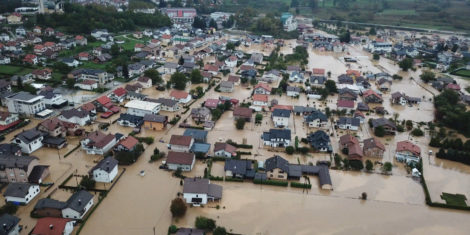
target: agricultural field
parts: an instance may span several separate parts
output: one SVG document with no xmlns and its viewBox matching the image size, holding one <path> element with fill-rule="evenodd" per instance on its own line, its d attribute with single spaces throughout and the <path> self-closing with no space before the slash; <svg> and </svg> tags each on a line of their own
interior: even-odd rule
<svg viewBox="0 0 470 235">
<path fill-rule="evenodd" d="M 9 65 L 0 65 L 0 75 L 6 75 L 10 76 L 17 75 L 22 75 L 30 73 L 33 69 L 23 67 L 19 66 Z"/>
</svg>

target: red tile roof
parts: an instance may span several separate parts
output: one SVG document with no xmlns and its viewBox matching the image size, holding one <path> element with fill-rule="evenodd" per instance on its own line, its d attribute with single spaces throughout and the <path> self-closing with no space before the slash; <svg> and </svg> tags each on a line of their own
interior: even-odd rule
<svg viewBox="0 0 470 235">
<path fill-rule="evenodd" d="M 313 68 L 313 70 L 312 70 L 314 75 L 324 75 L 325 73 L 325 69 L 319 68 Z"/>
<path fill-rule="evenodd" d="M 354 108 L 354 101 L 348 100 L 338 100 L 337 102 L 337 106 L 339 107 L 350 108 Z"/>
<path fill-rule="evenodd" d="M 125 95 L 127 92 L 124 88 L 121 87 L 116 89 L 112 92 L 117 96 L 120 97 Z"/>
<path fill-rule="evenodd" d="M 271 92 L 272 89 L 268 84 L 264 83 L 258 83 L 254 88 L 254 89 L 261 88 L 270 92 Z"/>
<path fill-rule="evenodd" d="M 185 146 L 189 147 L 191 144 L 192 138 L 191 136 L 173 135 L 172 134 L 169 144 L 172 145 L 178 145 Z"/>
<path fill-rule="evenodd" d="M 32 234 L 49 235 L 62 235 L 66 226 L 67 223 L 71 221 L 71 219 L 62 218 L 46 217 L 38 219 L 33 231 Z"/>
<path fill-rule="evenodd" d="M 190 165 L 193 163 L 194 159 L 194 154 L 192 153 L 177 152 L 169 151 L 168 154 L 167 160 L 167 164 L 179 164 Z"/>
<path fill-rule="evenodd" d="M 268 102 L 268 95 L 258 94 L 254 94 L 253 97 L 253 101 L 257 101 Z"/>
<path fill-rule="evenodd" d="M 110 98 L 106 96 L 102 96 L 100 97 L 96 100 L 96 101 L 100 103 L 102 105 L 104 105 L 111 102 Z"/>
<path fill-rule="evenodd" d="M 83 104 L 81 107 L 81 109 L 85 110 L 89 112 L 96 109 L 96 106 L 94 104 L 90 103 L 85 103 L 87 104 Z"/>
<path fill-rule="evenodd" d="M 421 152 L 420 147 L 414 144 L 409 141 L 405 140 L 407 141 L 403 141 L 397 142 L 397 152 L 407 151 L 412 153 L 415 155 L 420 156 Z"/>
<path fill-rule="evenodd" d="M 132 136 L 129 136 L 119 142 L 119 145 L 121 145 L 130 150 L 131 149 L 132 149 L 138 144 L 138 140 Z"/>
<path fill-rule="evenodd" d="M 184 91 L 174 90 L 172 92 L 171 90 L 170 96 L 176 99 L 184 99 L 188 97 L 189 93 L 188 93 Z"/>
</svg>

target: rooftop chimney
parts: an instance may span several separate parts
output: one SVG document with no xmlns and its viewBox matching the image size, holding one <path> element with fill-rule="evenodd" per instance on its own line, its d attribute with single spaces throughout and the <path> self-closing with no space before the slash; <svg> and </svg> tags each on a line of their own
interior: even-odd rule
<svg viewBox="0 0 470 235">
<path fill-rule="evenodd" d="M 55 225 L 51 224 L 49 226 L 50 230 L 53 230 L 54 226 Z"/>
</svg>

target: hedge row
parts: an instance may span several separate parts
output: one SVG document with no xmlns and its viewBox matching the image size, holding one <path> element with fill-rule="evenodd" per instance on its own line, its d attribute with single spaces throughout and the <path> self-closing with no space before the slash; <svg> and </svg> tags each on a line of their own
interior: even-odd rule
<svg viewBox="0 0 470 235">
<path fill-rule="evenodd" d="M 152 144 L 154 142 L 154 138 L 152 137 L 135 137 L 137 138 L 139 142 L 143 142 L 147 144 L 148 145 Z"/>
<path fill-rule="evenodd" d="M 236 153 L 239 155 L 251 155 L 252 153 L 251 152 L 237 151 Z"/>
<path fill-rule="evenodd" d="M 68 152 L 63 156 L 65 158 L 69 156 L 71 154 L 81 146 L 79 143 L 78 145 Z"/>
<path fill-rule="evenodd" d="M 291 187 L 298 188 L 302 188 L 311 189 L 312 185 L 311 184 L 307 184 L 295 182 L 291 182 L 290 185 Z"/>
<path fill-rule="evenodd" d="M 270 180 L 262 180 L 256 179 L 252 181 L 254 182 L 252 183 L 256 184 L 260 184 L 269 185 L 278 186 L 287 187 L 289 183 L 288 181 L 284 181 Z"/>
</svg>

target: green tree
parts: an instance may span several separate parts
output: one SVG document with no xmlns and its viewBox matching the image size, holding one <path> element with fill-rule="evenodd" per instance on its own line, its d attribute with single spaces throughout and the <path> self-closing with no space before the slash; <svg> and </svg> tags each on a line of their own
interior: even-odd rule
<svg viewBox="0 0 470 235">
<path fill-rule="evenodd" d="M 421 80 L 426 83 L 436 80 L 435 75 L 432 71 L 426 70 L 420 75 Z"/>
<path fill-rule="evenodd" d="M 376 35 L 376 31 L 374 27 L 371 27 L 369 31 L 369 35 Z"/>
<path fill-rule="evenodd" d="M 124 78 L 129 79 L 129 72 L 127 63 L 126 63 L 122 65 L 122 73 Z"/>
<path fill-rule="evenodd" d="M 341 34 L 339 38 L 341 42 L 348 43 L 350 42 L 351 38 L 350 32 L 348 29 L 345 33 Z"/>
<path fill-rule="evenodd" d="M 200 71 L 201 70 L 195 69 L 193 70 L 192 71 L 190 76 L 191 80 L 191 83 L 196 84 L 202 83 L 203 81 L 203 77 Z"/>
<path fill-rule="evenodd" d="M 203 19 L 199 17 L 195 17 L 194 19 L 193 26 L 195 28 L 204 29 L 206 28 L 206 24 L 204 20 L 205 19 Z"/>
<path fill-rule="evenodd" d="M 285 149 L 286 153 L 290 155 L 294 153 L 295 150 L 294 147 L 290 146 L 287 146 Z"/>
<path fill-rule="evenodd" d="M 362 170 L 364 168 L 363 163 L 361 160 L 350 160 L 349 163 L 352 169 L 355 170 Z"/>
<path fill-rule="evenodd" d="M 391 162 L 385 162 L 383 166 L 383 170 L 386 172 L 390 172 L 392 171 L 392 167 L 393 167 Z"/>
<path fill-rule="evenodd" d="M 119 56 L 120 50 L 119 46 L 117 44 L 113 44 L 111 47 L 111 54 L 114 58 L 115 57 Z"/>
<path fill-rule="evenodd" d="M 213 233 L 213 235 L 226 235 L 227 233 L 225 228 L 223 227 L 219 227 L 220 226 L 216 227 L 216 228 Z"/>
<path fill-rule="evenodd" d="M 69 78 L 71 79 L 67 79 L 66 82 L 67 86 L 69 89 L 73 89 L 75 84 L 76 83 L 74 78 Z"/>
<path fill-rule="evenodd" d="M 92 179 L 92 178 L 87 175 L 83 177 L 82 178 L 80 182 L 80 186 L 84 187 L 86 190 L 90 190 L 95 188 L 96 182 L 96 181 Z"/>
<path fill-rule="evenodd" d="M 255 122 L 257 123 L 261 123 L 262 119 L 263 119 L 263 115 L 259 113 L 258 112 L 255 116 Z"/>
<path fill-rule="evenodd" d="M 339 154 L 335 154 L 334 158 L 335 166 L 339 168 L 340 167 L 341 167 L 342 160 L 340 155 Z"/>
<path fill-rule="evenodd" d="M 208 231 L 212 231 L 215 229 L 216 225 L 216 224 L 215 220 L 201 216 L 197 216 L 195 222 L 195 227 L 199 229 L 207 230 Z"/>
<path fill-rule="evenodd" d="M 63 74 L 68 74 L 71 70 L 71 69 L 68 65 L 64 63 L 59 61 L 59 62 L 54 63 L 54 67 L 53 65 L 54 70 L 59 72 Z"/>
<path fill-rule="evenodd" d="M 235 46 L 236 47 L 234 43 L 230 42 L 229 41 L 226 45 L 226 49 L 229 50 L 235 50 Z"/>
<path fill-rule="evenodd" d="M 212 28 L 217 29 L 218 27 L 216 21 L 213 19 L 211 19 L 209 23 L 209 27 Z"/>
<path fill-rule="evenodd" d="M 186 87 L 187 79 L 185 74 L 179 72 L 175 72 L 175 73 L 171 75 L 170 82 L 173 86 L 175 89 L 180 90 L 184 90 Z"/>
<path fill-rule="evenodd" d="M 366 162 L 366 170 L 368 171 L 372 171 L 373 169 L 373 164 L 371 160 L 367 159 Z"/>
<path fill-rule="evenodd" d="M 183 199 L 179 198 L 174 198 L 171 203 L 170 210 L 172 214 L 173 217 L 181 217 L 185 215 L 187 208 L 186 204 Z"/>
<path fill-rule="evenodd" d="M 241 118 L 240 118 L 236 120 L 236 128 L 239 130 L 243 130 L 244 128 L 245 123 L 245 119 Z"/>
<path fill-rule="evenodd" d="M 331 80 L 327 80 L 325 83 L 325 87 L 328 91 L 330 93 L 337 93 L 337 87 L 335 81 Z"/>
<path fill-rule="evenodd" d="M 413 67 L 413 60 L 410 58 L 406 58 L 402 60 L 398 63 L 398 64 L 400 68 L 404 71 L 407 71 Z"/>
<path fill-rule="evenodd" d="M 163 80 L 160 75 L 160 74 L 157 70 L 153 69 L 149 69 L 144 72 L 144 76 L 148 77 L 152 80 L 152 84 L 159 84 L 163 82 Z"/>
<path fill-rule="evenodd" d="M 379 60 L 380 59 L 380 55 L 376 53 L 373 54 L 373 59 L 375 60 Z"/>
<path fill-rule="evenodd" d="M 212 120 L 215 121 L 217 121 L 221 116 L 223 112 L 218 108 L 214 109 L 211 112 L 212 116 Z"/>
<path fill-rule="evenodd" d="M 411 133 L 413 136 L 418 137 L 423 136 L 424 134 L 424 133 L 421 129 L 417 128 L 415 128 Z"/>
<path fill-rule="evenodd" d="M 385 136 L 385 129 L 381 126 L 379 126 L 374 129 L 374 133 L 377 137 L 381 137 Z"/>
</svg>

